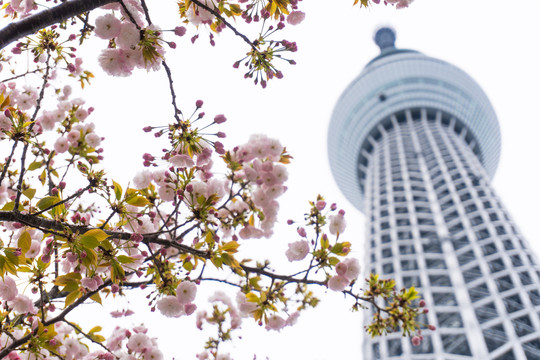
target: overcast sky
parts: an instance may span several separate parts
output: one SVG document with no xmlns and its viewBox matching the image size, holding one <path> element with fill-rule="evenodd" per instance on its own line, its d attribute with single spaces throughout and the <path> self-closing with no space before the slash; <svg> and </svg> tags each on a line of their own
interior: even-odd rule
<svg viewBox="0 0 540 360">
<path fill-rule="evenodd" d="M 391 25 L 397 30 L 397 47 L 414 49 L 449 62 L 463 69 L 477 81 L 489 97 L 499 118 L 502 136 L 502 156 L 494 182 L 495 189 L 535 251 L 540 254 L 540 210 L 539 162 L 540 146 L 538 105 L 540 101 L 539 0 L 512 2 L 497 0 L 416 0 L 409 9 L 402 10 L 376 5 L 369 9 L 352 8 L 352 0 L 307 0 L 300 3 L 307 16 L 303 24 L 289 30 L 286 39 L 297 41 L 299 50 L 294 56 L 297 66 L 282 65 L 285 79 L 271 82 L 265 91 L 243 79 L 243 71 L 232 69 L 232 64 L 246 52 L 246 45 L 226 31 L 218 37 L 216 47 L 211 49 L 203 31 L 196 45 L 191 45 L 188 37 L 179 40 L 177 49 L 168 53 L 182 109 L 188 113 L 196 99 L 204 99 L 207 114 L 225 113 L 229 120 L 222 129 L 228 133 L 227 146 L 242 143 L 253 133 L 264 133 L 280 139 L 296 159 L 290 167 L 289 190 L 282 200 L 281 228 L 286 228 L 285 219 L 292 217 L 301 219 L 308 200 L 320 193 L 346 210 L 349 227 L 344 234 L 354 245 L 355 253 L 360 257 L 364 239 L 363 217 L 339 192 L 329 170 L 326 147 L 327 126 L 334 105 L 341 93 L 368 61 L 380 52 L 372 40 L 374 30 L 382 25 Z M 165 124 L 170 121 L 170 100 L 163 73 L 149 74 L 140 71 L 130 78 L 111 82 L 100 74 L 85 95 L 89 104 L 97 109 L 92 117 L 101 133 L 107 138 L 104 144 L 107 164 L 119 169 L 117 178 L 128 181 L 135 172 L 149 138 L 140 131 L 143 126 Z M 254 352 L 276 360 L 299 359 L 361 359 L 360 337 L 362 332 L 360 316 L 347 311 L 348 302 L 331 293 L 329 302 L 301 318 L 297 327 L 284 329 L 279 338 L 260 329 L 251 330 L 231 351 L 242 354 L 236 359 L 251 359 Z M 176 359 L 193 358 L 184 351 L 193 347 L 194 328 L 184 327 L 194 319 L 164 320 L 159 327 L 168 327 L 159 340 L 168 356 L 177 355 Z M 293 238 L 292 233 L 280 230 L 269 245 L 280 255 Z M 102 99 L 103 91 L 112 89 L 122 97 Z M 135 157 L 135 161 L 126 160 L 126 147 Z M 158 335 L 154 324 L 150 335 Z M 118 163 L 126 163 L 126 168 L 120 168 Z M 131 101 L 126 109 L 125 101 Z"/>
</svg>

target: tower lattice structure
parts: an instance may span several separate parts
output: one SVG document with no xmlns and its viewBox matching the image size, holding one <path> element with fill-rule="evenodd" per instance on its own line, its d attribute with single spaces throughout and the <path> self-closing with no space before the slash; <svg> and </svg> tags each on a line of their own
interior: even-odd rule
<svg viewBox="0 0 540 360">
<path fill-rule="evenodd" d="M 375 39 L 382 53 L 371 61 L 340 97 L 333 113 L 328 136 L 330 164 L 338 186 L 355 206 L 367 216 L 366 270 L 396 280 L 399 286 L 416 286 L 430 307 L 430 312 L 423 315 L 420 321 L 438 326 L 436 331 L 424 331 L 422 344 L 416 347 L 398 332 L 374 339 L 364 338 L 364 359 L 447 360 L 473 359 L 484 360 L 540 360 L 540 269 L 538 262 L 490 184 L 499 160 L 500 138 L 498 122 L 489 100 L 475 81 L 455 66 L 412 50 L 394 48 L 395 32 L 384 27 L 376 33 Z"/>
</svg>

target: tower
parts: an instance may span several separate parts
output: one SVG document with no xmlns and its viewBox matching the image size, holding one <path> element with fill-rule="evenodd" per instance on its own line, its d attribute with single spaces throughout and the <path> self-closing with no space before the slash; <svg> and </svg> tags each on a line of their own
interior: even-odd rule
<svg viewBox="0 0 540 360">
<path fill-rule="evenodd" d="M 395 31 L 383 27 L 374 37 L 381 51 L 348 87 L 337 102 L 329 127 L 328 146 L 330 165 L 337 184 L 345 195 L 367 217 L 366 270 L 396 280 L 398 285 L 417 287 L 431 309 L 424 322 L 436 325 L 437 331 L 425 332 L 422 345 L 415 347 L 399 333 L 364 341 L 364 359 L 445 360 L 473 359 L 520 360 L 540 359 L 540 266 L 490 184 L 499 160 L 500 140 L 498 121 L 489 100 L 476 82 L 455 66 L 416 51 L 395 48 Z"/>
</svg>

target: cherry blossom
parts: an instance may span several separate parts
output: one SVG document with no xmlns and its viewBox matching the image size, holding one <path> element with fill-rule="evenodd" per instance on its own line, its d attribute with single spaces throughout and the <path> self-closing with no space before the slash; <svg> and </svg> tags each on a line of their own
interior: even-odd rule
<svg viewBox="0 0 540 360">
<path fill-rule="evenodd" d="M 309 252 L 310 248 L 309 247 L 309 242 L 305 240 L 302 240 L 291 243 L 288 244 L 288 249 L 286 253 L 287 258 L 290 262 L 303 260 L 306 257 Z"/>
</svg>

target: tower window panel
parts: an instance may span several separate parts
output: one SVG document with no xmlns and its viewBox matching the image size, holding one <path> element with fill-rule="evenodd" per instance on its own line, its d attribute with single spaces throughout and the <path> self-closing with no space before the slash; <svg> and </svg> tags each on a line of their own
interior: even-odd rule
<svg viewBox="0 0 540 360">
<path fill-rule="evenodd" d="M 441 245 L 438 241 L 434 240 L 427 243 L 422 245 L 424 253 L 436 253 L 440 254 L 442 253 L 442 249 Z"/>
<path fill-rule="evenodd" d="M 383 258 L 387 258 L 392 257 L 392 250 L 391 248 L 387 248 L 382 250 L 382 256 Z"/>
<path fill-rule="evenodd" d="M 499 220 L 499 218 L 497 214 L 493 213 L 489 214 L 489 216 L 491 221 L 495 221 Z"/>
<path fill-rule="evenodd" d="M 415 203 L 420 202 L 428 202 L 428 198 L 424 196 L 420 196 L 416 195 L 414 197 L 413 195 L 413 200 Z"/>
<path fill-rule="evenodd" d="M 462 334 L 446 334 L 441 336 L 442 341 L 445 352 L 452 354 L 469 356 L 472 355 L 470 349 L 466 335 Z"/>
<path fill-rule="evenodd" d="M 525 315 L 525 316 L 514 319 L 512 321 L 513 326 L 516 333 L 519 337 L 522 337 L 534 332 L 535 330 L 531 321 L 528 315 Z"/>
<path fill-rule="evenodd" d="M 515 254 L 517 255 L 512 255 L 510 258 L 513 265 L 515 267 L 523 266 L 523 262 L 519 254 Z"/>
<path fill-rule="evenodd" d="M 407 207 L 396 207 L 395 211 L 396 213 L 397 214 L 401 214 L 408 213 Z M 404 199 L 403 201 L 405 201 Z"/>
<path fill-rule="evenodd" d="M 414 245 L 401 245 L 400 244 L 399 249 L 400 254 L 415 254 L 415 250 Z"/>
<path fill-rule="evenodd" d="M 529 285 L 533 283 L 533 281 L 528 271 L 524 271 L 524 272 L 519 273 L 520 280 L 521 282 L 524 286 Z"/>
<path fill-rule="evenodd" d="M 459 223 L 453 226 L 449 229 L 450 234 L 454 235 L 464 230 L 463 224 L 461 223 Z"/>
<path fill-rule="evenodd" d="M 433 298 L 435 306 L 457 306 L 457 301 L 455 296 L 453 292 L 433 292 Z"/>
<path fill-rule="evenodd" d="M 482 273 L 481 269 L 477 266 L 475 266 L 467 270 L 463 271 L 463 274 L 465 282 L 468 283 L 473 281 L 477 279 L 482 277 Z"/>
<path fill-rule="evenodd" d="M 460 265 L 461 266 L 465 265 L 470 262 L 475 260 L 476 258 L 473 251 L 471 250 L 468 251 L 458 256 L 458 261 Z"/>
<path fill-rule="evenodd" d="M 435 259 L 427 258 L 426 261 L 426 265 L 428 269 L 447 269 L 446 262 L 445 263 L 444 259 Z"/>
<path fill-rule="evenodd" d="M 500 356 L 494 359 L 497 360 L 516 360 L 515 356 L 514 355 L 513 350 L 509 350 L 509 351 Z"/>
<path fill-rule="evenodd" d="M 485 191 L 483 190 L 479 190 L 477 193 L 479 197 L 485 197 L 486 195 Z"/>
<path fill-rule="evenodd" d="M 530 291 L 529 292 L 529 296 L 531 301 L 534 306 L 536 306 L 540 305 L 540 293 L 536 290 L 532 290 Z"/>
<path fill-rule="evenodd" d="M 507 233 L 503 226 L 497 226 L 496 229 L 497 234 L 499 235 L 503 235 Z"/>
<path fill-rule="evenodd" d="M 473 226 L 481 224 L 485 223 L 484 222 L 481 216 L 477 216 L 471 219 L 470 220 L 470 221 Z"/>
<path fill-rule="evenodd" d="M 387 217 L 389 214 L 388 210 L 381 210 L 380 214 L 381 218 Z"/>
<path fill-rule="evenodd" d="M 495 273 L 503 270 L 506 268 L 502 259 L 499 258 L 489 262 L 488 264 L 490 269 L 491 273 Z"/>
<path fill-rule="evenodd" d="M 472 198 L 472 196 L 468 193 L 464 194 L 460 196 L 461 201 L 466 201 Z"/>
<path fill-rule="evenodd" d="M 425 191 L 425 187 L 421 186 L 412 186 L 411 189 L 413 191 Z"/>
<path fill-rule="evenodd" d="M 414 208 L 417 213 L 423 213 L 430 214 L 431 212 L 430 208 L 428 207 L 418 206 Z"/>
<path fill-rule="evenodd" d="M 482 246 L 482 251 L 484 254 L 486 256 L 495 254 L 497 251 L 497 247 L 495 244 L 491 243 Z"/>
<path fill-rule="evenodd" d="M 495 279 L 495 282 L 500 293 L 513 289 L 515 287 L 510 277 L 511 276 L 506 275 Z"/>
<path fill-rule="evenodd" d="M 442 190 L 444 191 L 437 192 L 437 195 L 438 199 L 442 199 L 446 196 L 450 194 L 449 190 L 447 189 Z"/>
<path fill-rule="evenodd" d="M 412 349 L 414 354 L 426 354 L 433 353 L 433 347 L 432 343 L 431 338 L 429 335 L 425 335 L 419 346 L 413 346 Z"/>
<path fill-rule="evenodd" d="M 397 235 L 399 240 L 409 240 L 413 239 L 412 232 L 408 231 L 399 231 Z"/>
<path fill-rule="evenodd" d="M 439 327 L 444 328 L 462 328 L 463 326 L 463 322 L 461 316 L 458 312 L 437 312 L 436 315 L 437 315 L 438 323 Z"/>
<path fill-rule="evenodd" d="M 470 204 L 472 205 L 467 205 L 465 208 L 466 213 L 471 213 L 478 210 L 477 206 L 474 204 Z"/>
<path fill-rule="evenodd" d="M 457 239 L 452 239 L 451 241 L 453 245 L 455 250 L 457 250 L 466 246 L 470 244 L 469 240 L 466 236 L 462 236 Z"/>
<path fill-rule="evenodd" d="M 390 234 L 385 234 L 381 236 L 381 241 L 384 245 L 384 243 L 388 243 L 391 242 L 391 238 Z"/>
<path fill-rule="evenodd" d="M 457 211 L 453 211 L 444 216 L 444 219 L 447 224 L 448 223 L 452 220 L 453 220 L 459 217 L 459 215 Z"/>
<path fill-rule="evenodd" d="M 458 190 L 458 191 L 463 189 L 466 188 L 466 187 L 465 183 L 462 182 L 460 183 L 455 186 L 456 190 Z"/>
<path fill-rule="evenodd" d="M 431 240 L 429 241 L 435 240 L 438 238 L 436 232 L 434 231 L 421 230 L 420 232 L 420 236 L 422 239 L 426 239 Z"/>
<path fill-rule="evenodd" d="M 536 360 L 540 358 L 540 341 L 539 339 L 535 339 L 533 340 L 523 344 L 523 348 L 525 352 L 527 359 L 528 360 Z"/>
<path fill-rule="evenodd" d="M 402 350 L 402 346 L 401 339 L 389 339 L 387 343 L 388 349 L 388 355 L 391 356 L 398 356 L 402 355 L 403 351 Z"/>
<path fill-rule="evenodd" d="M 389 202 L 385 199 L 381 199 L 380 204 L 381 206 L 389 204 L 387 203 Z"/>
<path fill-rule="evenodd" d="M 484 201 L 483 204 L 484 208 L 486 209 L 490 209 L 492 208 L 492 204 L 488 201 Z"/>
<path fill-rule="evenodd" d="M 476 316 L 480 323 L 482 324 L 498 317 L 499 316 L 494 303 L 490 302 L 475 309 Z"/>
<path fill-rule="evenodd" d="M 382 222 L 381 225 L 381 229 L 383 230 L 388 229 L 390 228 L 390 224 L 387 222 Z"/>
<path fill-rule="evenodd" d="M 482 240 L 485 239 L 489 237 L 489 231 L 486 229 L 482 229 L 480 230 L 475 232 L 478 240 Z"/>
<path fill-rule="evenodd" d="M 505 250 L 511 250 L 515 249 L 515 248 L 511 240 L 504 240 L 503 243 Z"/>
<path fill-rule="evenodd" d="M 372 346 L 373 355 L 374 359 L 380 359 L 381 357 L 380 352 L 380 348 L 379 343 L 373 343 Z"/>
<path fill-rule="evenodd" d="M 507 311 L 509 313 L 515 312 L 523 309 L 524 307 L 520 297 L 518 293 L 514 295 L 503 298 L 503 301 Z"/>
<path fill-rule="evenodd" d="M 407 219 L 399 219 L 396 221 L 396 225 L 399 226 L 410 226 L 410 221 Z"/>
<path fill-rule="evenodd" d="M 394 272 L 394 268 L 392 263 L 385 263 L 387 264 L 383 264 L 383 273 L 386 274 L 390 274 Z"/>
<path fill-rule="evenodd" d="M 406 202 L 406 197 L 404 196 L 395 196 L 394 198 L 394 202 L 398 203 L 402 202 Z"/>
<path fill-rule="evenodd" d="M 490 294 L 487 285 L 485 283 L 469 288 L 469 295 L 472 302 L 476 302 L 485 298 L 489 296 Z"/>
<path fill-rule="evenodd" d="M 417 287 L 421 287 L 421 281 L 419 276 L 404 276 L 403 279 L 403 283 L 404 287 L 408 287 L 406 288 L 413 286 L 417 288 Z"/>
<path fill-rule="evenodd" d="M 508 338 L 506 334 L 502 325 L 499 324 L 494 326 L 483 331 L 484 338 L 489 351 L 491 352 L 508 342 Z"/>
<path fill-rule="evenodd" d="M 434 286 L 448 287 L 452 286 L 451 281 L 449 276 L 445 275 L 430 275 L 429 278 L 431 285 Z"/>
<path fill-rule="evenodd" d="M 418 269 L 418 265 L 416 260 L 412 259 L 410 260 L 402 260 L 401 262 L 401 266 L 402 270 L 406 271 L 409 270 L 416 270 Z"/>
<path fill-rule="evenodd" d="M 435 224 L 433 219 L 429 218 L 419 218 L 418 220 L 418 224 L 421 225 L 433 225 Z"/>
<path fill-rule="evenodd" d="M 376 258 L 375 254 L 372 253 L 370 259 L 371 259 L 371 263 L 375 263 L 376 262 Z"/>
</svg>

